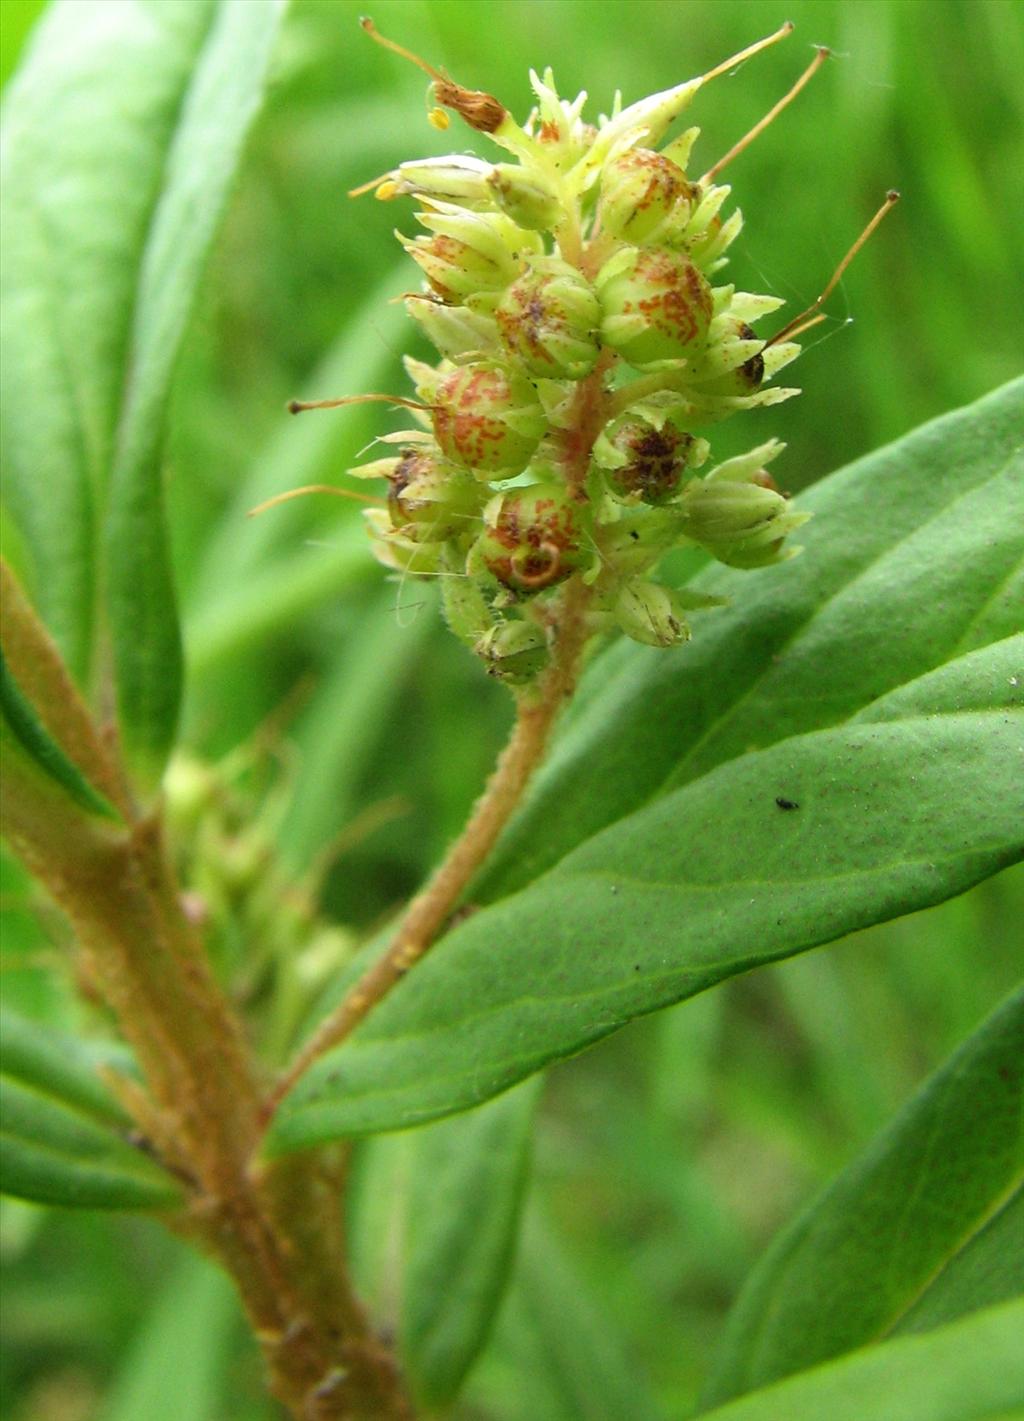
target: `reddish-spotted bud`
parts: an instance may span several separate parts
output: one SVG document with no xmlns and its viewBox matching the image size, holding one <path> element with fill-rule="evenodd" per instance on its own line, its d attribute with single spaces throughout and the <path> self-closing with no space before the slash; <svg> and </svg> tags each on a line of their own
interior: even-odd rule
<svg viewBox="0 0 1024 1421">
<path fill-rule="evenodd" d="M 388 503 L 392 526 L 410 541 L 424 543 L 443 542 L 467 531 L 479 516 L 485 495 L 479 482 L 466 473 L 445 463 L 427 449 L 405 448 L 388 476 L 390 486 Z"/>
<path fill-rule="evenodd" d="M 508 589 L 521 594 L 533 594 L 554 586 L 572 574 L 582 563 L 581 534 L 576 507 L 561 486 L 553 484 L 535 484 L 498 495 L 484 509 L 484 530 L 470 554 L 470 567 L 480 567 Z"/>
<path fill-rule="evenodd" d="M 470 469 L 482 479 L 513 477 L 525 468 L 547 428 L 546 418 L 528 379 L 496 364 L 469 364 L 447 374 L 438 385 L 433 413 L 435 434 L 441 450 L 449 458 Z"/>
<path fill-rule="evenodd" d="M 530 374 L 541 378 L 578 380 L 587 375 L 595 366 L 600 350 L 598 330 L 601 314 L 597 298 L 592 287 L 578 271 L 558 258 L 533 259 L 527 270 L 505 293 L 494 314 L 509 354 L 520 362 Z"/>
<path fill-rule="evenodd" d="M 700 192 L 699 186 L 689 182 L 681 168 L 667 157 L 645 148 L 638 148 L 621 155 L 605 166 L 601 179 L 600 219 L 602 231 L 623 240 L 643 245 L 668 244 L 686 226 Z"/>
<path fill-rule="evenodd" d="M 606 471 L 606 480 L 611 491 L 622 499 L 655 505 L 665 503 L 677 496 L 690 469 L 702 462 L 707 453 L 707 444 L 666 421 L 657 427 L 644 418 L 625 416 L 613 422 L 595 442 L 594 458 Z"/>
<path fill-rule="evenodd" d="M 701 348 L 710 324 L 713 305 L 711 289 L 701 272 L 685 255 L 663 248 L 638 249 L 623 247 L 605 264 L 596 281 L 603 314 L 601 332 L 603 340 L 636 368 L 646 369 L 693 357 Z"/>
</svg>

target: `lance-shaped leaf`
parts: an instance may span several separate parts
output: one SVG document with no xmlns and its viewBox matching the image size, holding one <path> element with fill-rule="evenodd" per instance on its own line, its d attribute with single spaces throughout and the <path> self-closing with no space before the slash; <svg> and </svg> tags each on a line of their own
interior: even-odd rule
<svg viewBox="0 0 1024 1421">
<path fill-rule="evenodd" d="M 354 1266 L 362 1295 L 370 1301 L 378 1327 L 398 1330 L 402 1359 L 419 1402 L 430 1409 L 452 1401 L 488 1336 L 512 1266 L 528 1160 L 530 1132 L 538 1091 L 533 1081 L 475 1110 L 415 1131 L 365 1141 L 357 1158 L 349 1228 Z"/>
<path fill-rule="evenodd" d="M 115 6 L 91 0 L 61 0 L 44 18 L 5 103 L 3 158 L 3 441 L 9 465 L 6 492 L 27 553 L 29 589 L 78 681 L 88 685 L 96 666 L 98 588 L 108 597 L 123 735 L 135 766 L 150 780 L 159 770 L 176 720 L 180 681 L 178 628 L 168 564 L 160 482 L 160 457 L 171 379 L 204 259 L 265 80 L 269 50 L 283 9 L 279 0 L 127 0 Z"/>
<path fill-rule="evenodd" d="M 1024 989 L 1009 1000 L 954 1054 L 862 1157 L 852 1165 L 775 1242 L 756 1268 L 733 1311 L 704 1400 L 706 1409 L 885 1336 L 906 1324 L 921 1331 L 1024 1290 L 1024 1230 L 1014 1236 L 1008 1204 L 1024 1177 Z"/>
<path fill-rule="evenodd" d="M 1024 1304 L 1018 1301 L 986 1310 L 920 1337 L 902 1338 L 855 1352 L 839 1360 L 801 1373 L 705 1414 L 708 1421 L 877 1421 L 1016 1421 L 1024 1412 L 1024 1350 L 1019 1342 L 1024 1331 Z"/>
<path fill-rule="evenodd" d="M 181 684 L 182 653 L 163 508 L 161 466 L 165 422 L 174 370 L 204 262 L 250 127 L 262 99 L 273 41 L 284 9 L 284 0 L 253 5 L 247 0 L 220 0 L 181 102 L 177 124 L 161 157 L 162 181 L 141 258 L 107 510 L 105 544 L 107 607 L 115 656 L 118 710 L 127 758 L 145 784 L 160 776 L 176 730 Z"/>
<path fill-rule="evenodd" d="M 181 1203 L 181 1191 L 176 1181 L 131 1141 L 131 1128 L 121 1108 L 105 1088 L 97 1071 L 98 1059 L 81 1043 L 5 1013 L 0 1034 L 0 1182 L 5 1193 L 47 1204 L 112 1209 L 164 1209 Z M 114 1060 L 109 1053 L 99 1059 Z"/>
<path fill-rule="evenodd" d="M 962 657 L 841 727 L 800 736 L 725 763 L 594 836 L 530 887 L 466 919 L 393 991 L 350 1038 L 318 1061 L 284 1102 L 271 1133 L 270 1149 L 296 1148 L 346 1133 L 396 1128 L 477 1103 L 555 1058 L 573 1053 L 635 1017 L 696 993 L 727 977 L 953 895 L 1024 855 L 1024 636 Z"/>
</svg>

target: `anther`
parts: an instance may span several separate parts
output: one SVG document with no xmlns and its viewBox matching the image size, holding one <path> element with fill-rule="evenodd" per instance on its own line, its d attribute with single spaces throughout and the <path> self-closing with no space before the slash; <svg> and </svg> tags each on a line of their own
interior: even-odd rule
<svg viewBox="0 0 1024 1421">
<path fill-rule="evenodd" d="M 465 88 L 406 48 L 382 35 L 369 17 L 362 17 L 359 22 L 364 32 L 377 43 L 412 63 L 429 76 L 433 83 L 435 102 L 442 108 L 450 108 L 458 112 L 470 126 L 483 132 L 492 133 L 506 120 L 507 112 L 502 104 L 490 94 Z M 427 117 L 435 128 L 447 127 L 447 118 L 435 108 Z"/>
<path fill-rule="evenodd" d="M 700 178 L 701 185 L 710 184 L 723 169 L 749 146 L 797 96 L 830 56 L 831 52 L 827 47 L 819 46 L 814 59 L 789 90 L 758 123 Z"/>
<path fill-rule="evenodd" d="M 808 317 L 813 317 L 831 294 L 854 258 L 880 224 L 889 211 L 900 199 L 899 191 L 889 190 L 883 203 L 842 259 L 823 291 L 815 301 L 766 342 L 766 349 L 796 334 L 798 329 L 802 331 L 808 328 Z"/>
</svg>

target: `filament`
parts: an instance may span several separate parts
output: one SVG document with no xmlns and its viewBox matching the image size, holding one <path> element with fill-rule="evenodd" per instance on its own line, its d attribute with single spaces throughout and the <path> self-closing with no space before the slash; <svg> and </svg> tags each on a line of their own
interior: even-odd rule
<svg viewBox="0 0 1024 1421">
<path fill-rule="evenodd" d="M 819 46 L 815 57 L 791 88 L 758 123 L 706 172 L 700 180 L 702 185 L 710 183 L 729 163 L 746 149 L 775 119 L 797 96 L 832 53 L 827 47 Z"/>
<path fill-rule="evenodd" d="M 254 517 L 278 505 L 297 497 L 313 494 L 326 494 L 350 499 L 376 506 L 386 506 L 384 500 L 351 490 L 324 484 L 311 484 L 282 492 L 266 500 L 248 511 L 246 517 Z"/>
<path fill-rule="evenodd" d="M 804 323 L 808 317 L 813 316 L 831 294 L 854 258 L 880 224 L 891 208 L 899 201 L 900 195 L 896 190 L 889 190 L 883 203 L 842 259 L 823 291 L 814 302 L 767 341 L 764 348 L 768 348 L 787 338 L 799 328 L 806 329 Z"/>
<path fill-rule="evenodd" d="M 747 59 L 780 41 L 793 32 L 794 24 L 787 20 L 776 32 L 758 41 L 719 64 L 699 78 L 697 82 L 704 83 L 732 69 Z"/>
</svg>

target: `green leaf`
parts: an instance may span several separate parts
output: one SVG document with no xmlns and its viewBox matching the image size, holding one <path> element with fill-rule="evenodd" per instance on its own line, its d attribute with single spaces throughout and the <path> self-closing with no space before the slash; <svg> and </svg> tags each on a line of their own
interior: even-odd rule
<svg viewBox="0 0 1024 1421">
<path fill-rule="evenodd" d="M 721 763 L 792 736 L 842 723 L 880 697 L 962 654 L 1022 630 L 1021 602 L 1010 595 L 1024 573 L 1024 454 L 1019 439 L 1024 417 L 1024 379 L 935 421 L 836 473 L 799 496 L 799 505 L 816 516 L 799 534 L 806 551 L 797 560 L 751 574 L 713 567 L 696 578 L 696 588 L 732 598 L 732 605 L 696 621 L 693 642 L 671 655 L 623 640 L 594 662 L 569 713 L 566 729 L 538 776 L 525 808 L 507 833 L 473 896 L 486 902 L 522 887 L 582 841 L 666 791 L 697 779 Z"/>
<path fill-rule="evenodd" d="M 134 761 L 151 779 L 161 766 L 177 713 L 180 653 L 161 502 L 160 456 L 171 378 L 206 251 L 265 82 L 269 50 L 283 9 L 278 0 L 129 0 L 114 7 L 89 0 L 65 0 L 51 7 L 7 96 L 2 160 L 4 253 L 2 351 L 6 391 L 2 412 L 9 503 L 30 559 L 30 589 L 75 676 L 87 684 L 96 668 L 98 589 L 109 599 L 122 727 Z"/>
<path fill-rule="evenodd" d="M 1006 1204 L 1024 1176 L 1024 989 L 1000 1008 L 939 1070 L 861 1158 L 853 1164 L 778 1238 L 753 1272 L 729 1320 L 723 1344 L 703 1399 L 708 1408 L 883 1337 L 904 1325 L 919 1331 L 1004 1298 L 1024 1287 L 1024 1231 L 1012 1236 L 1012 1217 L 1021 1211 Z"/>
<path fill-rule="evenodd" d="M 162 181 L 164 160 L 190 73 L 213 15 L 212 0 L 137 1 L 113 7 L 81 0 L 63 0 L 51 7 L 34 34 L 26 59 L 5 94 L 2 157 L 2 318 L 0 348 L 5 375 L 1 411 L 6 464 L 5 493 L 31 559 L 29 589 L 73 673 L 84 684 L 89 680 L 96 640 L 97 536 L 125 383 L 124 365 L 136 301 L 139 264 Z"/>
<path fill-rule="evenodd" d="M 40 1024 L 6 1009 L 0 1009 L 0 1072 L 57 1099 L 66 1105 L 101 1122 L 122 1126 L 128 1124 L 125 1112 L 103 1083 L 97 1067 L 116 1064 L 121 1070 L 130 1070 L 131 1055 L 111 1043 L 99 1047 Z"/>
<path fill-rule="evenodd" d="M 177 124 L 163 158 L 162 188 L 151 218 L 141 261 L 105 529 L 108 613 L 115 655 L 118 709 L 127 758 L 144 783 L 154 784 L 159 778 L 175 736 L 181 688 L 182 653 L 164 516 L 161 471 L 164 430 L 174 370 L 206 256 L 249 130 L 264 92 L 271 50 L 284 9 L 283 0 L 221 0 L 181 103 Z"/>
<path fill-rule="evenodd" d="M 118 819 L 118 813 L 101 794 L 90 785 L 77 766 L 68 757 L 60 745 L 52 738 L 12 675 L 5 656 L 0 650 L 0 712 L 7 730 L 44 773 L 59 784 L 80 808 L 106 818 Z"/>
<path fill-rule="evenodd" d="M 642 1373 L 622 1346 L 609 1319 L 594 1306 L 560 1240 L 537 1209 L 528 1209 L 516 1271 L 500 1324 L 496 1347 L 512 1353 L 512 1383 L 519 1404 L 511 1414 L 571 1421 L 662 1421 L 663 1416 Z M 485 1392 L 482 1396 L 484 1415 L 492 1412 Z M 483 1390 L 473 1378 L 470 1391 Z"/>
<path fill-rule="evenodd" d="M 127 1134 L 120 1135 L 57 1098 L 5 1074 L 0 1079 L 0 1165 L 3 1192 L 34 1201 L 59 1206 L 113 1209 L 165 1209 L 181 1203 L 181 1192 L 171 1177 L 128 1141 Z"/>
<path fill-rule="evenodd" d="M 921 1337 L 903 1338 L 853 1353 L 839 1361 L 807 1371 L 706 1414 L 707 1421 L 877 1421 L 1018 1421 L 1024 1413 L 1024 1303 L 1018 1301 L 985 1311 Z"/>
<path fill-rule="evenodd" d="M 398 1333 L 401 1356 L 419 1403 L 429 1410 L 452 1401 L 487 1338 L 506 1285 L 516 1243 L 538 1082 L 532 1082 L 477 1109 L 416 1131 L 373 1137 L 360 1145 L 353 1174 L 348 1230 L 355 1277 L 379 1330 Z"/>
<path fill-rule="evenodd" d="M 702 588 L 735 595 L 736 606 L 711 618 L 692 645 L 676 655 L 620 644 L 598 661 L 581 692 L 581 704 L 534 795 L 474 898 L 499 900 L 458 925 L 345 1042 L 317 1063 L 283 1104 L 268 1139 L 271 1150 L 295 1149 L 342 1134 L 398 1128 L 477 1103 L 559 1056 L 570 1054 L 638 1015 L 685 998 L 737 972 L 825 943 L 858 928 L 942 901 L 1024 855 L 1024 784 L 1019 773 L 1024 697 L 1024 651 L 1017 613 L 1000 599 L 1024 559 L 1024 460 L 1019 447 L 1024 380 L 927 427 L 826 480 L 807 500 L 818 512 L 804 557 L 755 578 L 726 569 L 701 576 Z"/>
<path fill-rule="evenodd" d="M 424 1408 L 441 1407 L 453 1399 L 487 1338 L 506 1284 L 516 1242 L 536 1091 L 532 1082 L 478 1109 L 423 1129 L 412 1136 L 413 1153 L 409 1178 L 409 1216 L 401 1324 L 402 1353 L 416 1394 Z"/>
<path fill-rule="evenodd" d="M 347 1133 L 397 1128 L 479 1102 L 547 1063 L 603 1037 L 632 1018 L 694 994 L 727 977 L 955 894 L 1024 854 L 1024 780 L 1018 775 L 1024 731 L 1023 636 L 959 658 L 911 692 L 905 688 L 841 727 L 793 737 L 771 748 L 738 757 L 649 804 L 579 847 L 530 887 L 469 917 L 402 982 L 347 1040 L 318 1060 L 282 1105 L 267 1142 L 271 1151 L 294 1149 Z M 780 797 L 799 809 L 781 810 Z"/>
<path fill-rule="evenodd" d="M 163 1288 L 117 1374 L 109 1400 L 99 1413 L 100 1421 L 210 1421 L 211 1417 L 231 1414 L 228 1368 L 232 1359 L 232 1328 L 239 1311 L 232 1284 L 225 1274 L 202 1257 L 186 1254 Z"/>
</svg>

